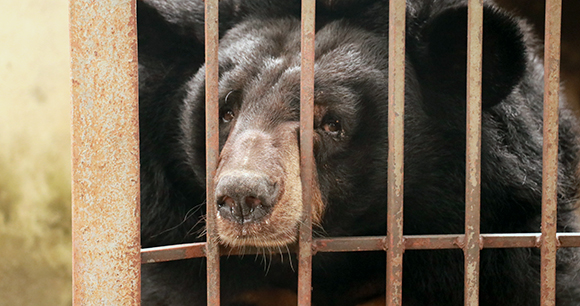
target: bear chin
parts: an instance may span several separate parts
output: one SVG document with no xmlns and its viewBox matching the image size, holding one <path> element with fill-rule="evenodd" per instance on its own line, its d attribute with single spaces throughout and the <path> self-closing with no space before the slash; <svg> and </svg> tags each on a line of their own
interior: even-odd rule
<svg viewBox="0 0 580 306">
<path fill-rule="evenodd" d="M 217 225 L 217 230 L 220 241 L 225 245 L 232 247 L 242 247 L 246 246 L 261 247 L 282 247 L 293 243 L 297 240 L 299 224 L 302 214 L 302 201 L 277 202 L 273 211 L 259 221 L 242 223 L 229 220 L 225 218 L 218 212 L 216 221 Z"/>
<path fill-rule="evenodd" d="M 272 247 L 284 247 L 297 241 L 298 225 L 297 221 L 293 227 L 282 229 L 272 226 L 268 220 L 260 223 L 247 225 L 241 225 L 225 220 L 218 215 L 217 219 L 218 229 L 218 235 L 222 244 L 231 247 L 244 247 L 248 246 L 253 247 L 267 248 Z"/>
</svg>

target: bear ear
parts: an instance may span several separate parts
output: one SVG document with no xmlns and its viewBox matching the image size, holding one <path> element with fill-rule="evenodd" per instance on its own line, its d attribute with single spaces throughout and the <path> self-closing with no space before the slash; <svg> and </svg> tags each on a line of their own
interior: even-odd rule
<svg viewBox="0 0 580 306">
<path fill-rule="evenodd" d="M 430 113 L 436 115 L 446 115 L 460 111 L 464 114 L 466 97 L 467 39 L 467 7 L 461 6 L 444 10 L 429 20 L 421 32 L 422 47 L 417 72 L 421 80 L 426 110 Z M 482 105 L 484 109 L 494 106 L 506 98 L 520 81 L 526 71 L 526 49 L 523 32 L 518 23 L 515 19 L 495 8 L 485 6 L 483 15 Z"/>
<path fill-rule="evenodd" d="M 199 30 L 203 31 L 203 10 L 201 13 L 201 19 L 196 26 L 192 18 L 189 22 L 185 22 L 178 20 L 179 16 L 176 11 L 176 6 L 154 0 L 137 1 L 138 48 L 140 63 L 146 62 L 166 65 L 169 66 L 173 63 L 183 60 L 187 57 L 191 60 L 202 63 L 204 54 L 203 41 L 203 36 L 199 39 Z M 185 30 L 189 27 L 189 31 Z M 185 11 L 186 8 L 181 8 Z"/>
</svg>

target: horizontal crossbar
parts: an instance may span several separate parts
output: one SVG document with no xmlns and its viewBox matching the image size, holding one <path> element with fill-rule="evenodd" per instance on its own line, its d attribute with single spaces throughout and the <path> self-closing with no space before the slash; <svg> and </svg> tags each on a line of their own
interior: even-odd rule
<svg viewBox="0 0 580 306">
<path fill-rule="evenodd" d="M 386 251 L 386 236 L 372 236 L 370 237 L 353 237 L 319 238 L 313 240 L 313 253 L 324 252 L 382 251 Z M 194 258 L 205 257 L 206 242 L 192 243 L 141 249 L 141 263 L 152 263 Z M 480 248 L 541 248 L 541 233 L 527 233 L 525 234 L 481 234 Z M 464 235 L 460 234 L 452 235 L 422 235 L 404 236 L 405 250 L 454 249 L 462 249 L 464 245 Z M 251 247 L 237 248 L 221 247 L 221 256 L 290 252 L 295 253 L 298 248 L 294 245 L 287 248 L 277 249 L 268 249 Z M 580 247 L 580 233 L 557 233 L 558 247 Z"/>
</svg>

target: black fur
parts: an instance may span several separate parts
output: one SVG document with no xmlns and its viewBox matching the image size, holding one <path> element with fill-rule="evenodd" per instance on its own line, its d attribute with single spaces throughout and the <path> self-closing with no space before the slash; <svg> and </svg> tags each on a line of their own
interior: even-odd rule
<svg viewBox="0 0 580 306">
<path fill-rule="evenodd" d="M 326 133 L 316 121 L 315 155 L 320 189 L 326 208 L 318 235 L 329 236 L 384 235 L 386 230 L 388 1 L 319 0 L 317 5 L 316 104 L 327 106 L 333 117 L 341 120 L 341 133 Z M 138 1 L 141 122 L 142 242 L 145 247 L 203 240 L 205 189 L 203 25 L 203 1 Z M 407 3 L 407 43 L 405 141 L 405 234 L 453 234 L 464 233 L 466 16 L 465 0 L 416 0 Z M 486 1 L 484 14 L 482 172 L 481 229 L 483 233 L 540 232 L 542 137 L 543 66 L 535 54 L 538 46 L 524 21 L 513 18 Z M 299 70 L 300 56 L 300 1 L 291 0 L 221 0 L 220 5 L 220 92 L 222 106 L 227 93 L 236 92 L 227 103 L 241 112 L 251 110 L 258 124 L 277 125 L 299 119 Z M 317 305 L 356 305 L 384 294 L 385 257 L 383 252 L 364 253 L 318 254 L 314 257 L 313 302 Z M 484 249 L 481 253 L 481 305 L 539 305 L 539 249 Z M 463 305 L 463 253 L 459 250 L 406 251 L 404 257 L 403 305 Z M 205 305 L 205 265 L 202 259 L 143 266 L 143 305 Z M 296 290 L 296 266 L 283 248 L 279 259 L 230 256 L 222 260 L 222 303 L 230 306 L 239 294 L 256 289 L 279 288 Z M 560 109 L 559 150 L 558 231 L 578 231 L 575 212 L 578 188 L 578 145 L 576 123 L 567 109 Z M 580 250 L 571 248 L 558 250 L 558 306 L 580 305 Z M 221 145 L 227 140 L 229 125 L 221 124 Z"/>
</svg>

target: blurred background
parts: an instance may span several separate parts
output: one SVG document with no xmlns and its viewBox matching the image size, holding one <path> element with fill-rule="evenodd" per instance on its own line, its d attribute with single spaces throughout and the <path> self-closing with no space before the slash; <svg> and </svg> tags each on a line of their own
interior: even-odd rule
<svg viewBox="0 0 580 306">
<path fill-rule="evenodd" d="M 70 170 L 70 111 L 68 17 L 68 0 L 0 0 L 0 278 L 0 306 L 41 305 L 53 306 L 71 305 Z M 562 60 L 562 76 L 569 99 L 577 109 L 580 104 L 580 35 L 580 0 L 564 0 Z M 528 16 L 542 36 L 544 0 L 498 0 L 501 4 L 517 13 Z"/>
<path fill-rule="evenodd" d="M 0 305 L 71 305 L 70 174 L 69 64 L 68 15 L 68 0 L 0 0 Z"/>
</svg>

